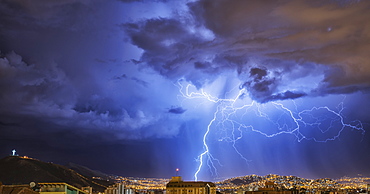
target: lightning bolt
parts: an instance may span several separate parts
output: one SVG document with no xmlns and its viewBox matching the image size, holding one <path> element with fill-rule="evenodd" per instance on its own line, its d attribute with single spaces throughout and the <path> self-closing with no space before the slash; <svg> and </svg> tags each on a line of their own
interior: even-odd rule
<svg viewBox="0 0 370 194">
<path fill-rule="evenodd" d="M 176 83 L 180 93 L 179 97 L 190 100 L 197 99 L 212 103 L 216 105 L 216 109 L 211 120 L 208 125 L 202 139 L 203 143 L 203 152 L 198 156 L 196 160 L 199 164 L 194 175 L 195 182 L 198 180 L 198 176 L 205 164 L 207 164 L 212 174 L 218 176 L 216 164 L 222 166 L 218 159 L 213 156 L 209 147 L 207 141 L 212 129 L 219 129 L 217 133 L 220 137 L 218 141 L 230 142 L 235 151 L 247 164 L 250 162 L 235 146 L 238 141 L 243 138 L 243 132 L 248 130 L 269 138 L 284 134 L 294 135 L 297 141 L 300 142 L 303 140 L 312 140 L 316 142 L 325 142 L 335 140 L 339 138 L 344 129 L 348 128 L 352 130 L 358 130 L 364 135 L 365 131 L 362 123 L 358 120 L 351 121 L 350 123 L 346 123 L 342 113 L 345 108 L 343 102 L 338 103 L 337 110 L 332 109 L 327 106 L 315 107 L 299 111 L 296 102 L 292 100 L 290 101 L 295 110 L 290 108 L 282 102 L 270 102 L 263 104 L 251 100 L 248 104 L 245 99 L 246 95 L 245 89 L 241 89 L 234 94 L 234 98 L 222 98 L 214 97 L 203 89 L 197 89 L 193 84 L 184 84 L 185 80 L 181 79 Z M 251 114 L 255 117 L 262 119 L 276 129 L 263 130 L 256 128 L 250 118 Z M 307 135 L 312 128 L 317 128 L 320 134 L 324 134 L 328 137 L 321 139 L 312 135 Z M 270 131 L 277 130 L 274 132 Z"/>
</svg>

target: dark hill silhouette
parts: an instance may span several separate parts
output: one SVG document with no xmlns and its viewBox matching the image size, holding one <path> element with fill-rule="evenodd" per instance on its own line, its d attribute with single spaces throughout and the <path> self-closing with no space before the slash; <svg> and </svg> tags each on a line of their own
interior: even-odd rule
<svg viewBox="0 0 370 194">
<path fill-rule="evenodd" d="M 104 182 L 100 181 L 97 183 L 90 178 L 85 177 L 66 167 L 61 165 L 50 163 L 43 162 L 39 160 L 17 156 L 8 156 L 0 160 L 0 181 L 4 184 L 28 184 L 33 181 L 36 182 L 64 182 L 79 188 L 87 186 L 91 186 L 96 191 L 104 191 L 109 184 L 108 182 Z"/>
</svg>

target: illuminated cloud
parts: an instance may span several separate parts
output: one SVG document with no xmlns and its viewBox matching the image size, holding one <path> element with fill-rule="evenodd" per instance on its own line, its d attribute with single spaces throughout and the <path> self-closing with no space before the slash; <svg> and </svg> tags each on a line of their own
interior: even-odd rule
<svg viewBox="0 0 370 194">
<path fill-rule="evenodd" d="M 213 81 L 213 77 L 227 70 L 233 70 L 238 72 L 242 78 L 255 68 L 264 68 L 272 74 L 270 80 L 261 81 L 253 85 L 251 95 L 260 102 L 305 96 L 312 96 L 345 93 L 368 90 L 369 86 L 369 56 L 366 52 L 369 48 L 369 32 L 367 8 L 369 2 L 347 3 L 341 4 L 334 2 L 308 1 L 271 1 L 270 3 L 250 1 L 205 1 L 189 3 L 190 15 L 183 16 L 176 19 L 168 18 L 150 19 L 123 25 L 133 44 L 144 50 L 141 60 L 144 65 L 148 65 L 163 75 L 175 80 L 184 77 L 199 87 L 209 81 Z M 315 80 L 309 91 L 292 91 L 282 90 L 279 86 L 286 85 L 298 79 L 319 73 L 325 76 L 320 80 Z M 202 27 L 209 29 L 215 37 L 209 41 L 197 31 L 191 29 Z M 252 91 L 266 91 L 259 96 Z M 278 79 L 280 77 L 290 77 L 290 80 Z M 303 69 L 297 73 L 295 69 Z"/>
</svg>

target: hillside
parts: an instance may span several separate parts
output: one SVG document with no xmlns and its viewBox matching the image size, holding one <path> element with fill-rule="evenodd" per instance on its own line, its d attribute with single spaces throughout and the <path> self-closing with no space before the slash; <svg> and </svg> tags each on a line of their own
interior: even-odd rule
<svg viewBox="0 0 370 194">
<path fill-rule="evenodd" d="M 103 186 L 101 181 L 99 181 L 100 184 L 94 182 L 91 178 L 87 178 L 64 166 L 56 164 L 43 162 L 39 160 L 24 157 L 16 156 L 8 156 L 0 160 L 0 181 L 4 184 L 28 184 L 33 181 L 36 182 L 64 182 L 79 188 L 86 186 L 91 186 L 96 191 L 104 191 L 105 187 L 110 183 L 106 182 Z"/>
<path fill-rule="evenodd" d="M 65 166 L 67 167 L 82 175 L 86 177 L 100 177 L 101 179 L 105 179 L 105 180 L 109 179 L 109 175 L 106 174 L 96 170 L 93 170 L 89 168 L 78 164 L 73 163 L 69 163 Z"/>
</svg>

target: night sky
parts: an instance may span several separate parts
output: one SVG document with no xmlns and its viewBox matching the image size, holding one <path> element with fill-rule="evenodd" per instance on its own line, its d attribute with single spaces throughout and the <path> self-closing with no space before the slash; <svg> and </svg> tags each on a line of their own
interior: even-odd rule
<svg viewBox="0 0 370 194">
<path fill-rule="evenodd" d="M 179 174 L 186 180 L 214 180 L 251 174 L 264 175 L 269 174 L 292 175 L 308 178 L 338 178 L 344 176 L 370 175 L 370 0 L 266 0 L 262 1 L 242 0 L 180 0 L 176 1 L 122 0 L 0 0 L 0 158 L 8 156 L 14 148 L 18 154 L 60 164 L 75 163 L 108 173 L 124 176 L 169 178 L 176 174 L 175 169 L 180 168 Z"/>
</svg>

